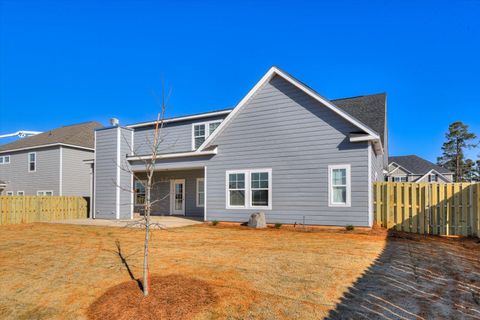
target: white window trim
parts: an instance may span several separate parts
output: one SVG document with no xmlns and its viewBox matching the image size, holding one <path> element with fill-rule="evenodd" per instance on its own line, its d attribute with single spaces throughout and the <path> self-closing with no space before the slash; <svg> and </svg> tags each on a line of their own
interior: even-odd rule
<svg viewBox="0 0 480 320">
<path fill-rule="evenodd" d="M 204 182 L 204 178 L 197 178 L 196 181 L 196 207 L 204 207 L 205 201 L 205 187 L 203 192 L 204 196 L 204 203 L 202 206 L 199 202 L 199 184 L 205 185 Z"/>
<path fill-rule="evenodd" d="M 37 192 L 37 196 L 49 196 L 45 193 L 51 193 L 51 196 L 53 196 L 53 191 L 51 190 L 38 190 Z"/>
<path fill-rule="evenodd" d="M 0 165 L 9 164 L 10 164 L 11 158 L 11 156 L 9 155 L 3 155 L 5 156 L 0 156 L 0 160 L 1 158 L 2 160 L 0 163 Z M 4 160 L 7 158 L 8 158 L 8 162 Z"/>
<path fill-rule="evenodd" d="M 17 196 L 24 196 L 25 195 L 24 191 L 17 191 Z"/>
<path fill-rule="evenodd" d="M 138 204 L 137 201 L 137 195 L 136 191 L 135 184 L 137 181 L 142 183 L 145 189 L 145 198 L 146 196 L 146 180 L 134 180 L 133 187 L 134 188 L 133 197 L 134 206 L 143 206 L 146 204 Z"/>
<path fill-rule="evenodd" d="M 272 196 L 273 185 L 272 184 L 272 168 L 261 168 L 259 169 L 249 169 L 231 170 L 227 170 L 226 173 L 225 187 L 226 191 L 226 209 L 256 209 L 271 210 L 273 201 Z M 269 201 L 268 206 L 253 206 L 251 194 L 252 190 L 251 185 L 251 173 L 266 172 L 268 173 L 269 188 L 268 189 L 268 197 Z M 239 174 L 245 174 L 245 206 L 235 206 L 230 204 L 229 174 Z"/>
<path fill-rule="evenodd" d="M 217 119 L 219 120 L 214 120 L 203 122 L 192 123 L 192 150 L 197 150 L 195 147 L 195 129 L 194 131 L 195 126 L 202 125 L 206 126 L 205 127 L 205 141 L 207 140 L 211 133 L 210 130 L 210 124 L 213 123 L 217 123 L 217 122 L 221 124 L 221 121 L 222 123 L 223 119 Z"/>
<path fill-rule="evenodd" d="M 6 191 L 6 196 L 13 196 L 14 194 L 14 192 L 12 191 Z"/>
<path fill-rule="evenodd" d="M 36 152 L 31 152 L 27 154 L 27 160 L 28 172 L 36 172 L 37 164 L 36 166 L 37 160 L 37 156 Z M 34 160 L 35 166 L 34 165 L 35 169 L 36 170 L 30 170 L 30 165 L 31 161 L 30 160 L 30 155 L 33 154 L 35 155 L 35 162 Z"/>
<path fill-rule="evenodd" d="M 338 165 L 329 165 L 328 168 L 328 203 L 329 207 L 351 207 L 351 164 L 340 164 Z M 333 178 L 332 171 L 335 169 L 346 169 L 346 203 L 337 203 L 333 202 L 333 191 L 332 193 L 333 188 L 332 179 Z"/>
</svg>

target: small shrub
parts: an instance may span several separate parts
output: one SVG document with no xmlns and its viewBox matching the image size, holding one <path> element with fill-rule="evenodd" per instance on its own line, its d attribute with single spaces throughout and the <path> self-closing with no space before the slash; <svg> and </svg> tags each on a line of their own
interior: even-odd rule
<svg viewBox="0 0 480 320">
<path fill-rule="evenodd" d="M 353 231 L 354 230 L 354 226 L 352 225 L 346 225 L 345 229 L 348 231 Z"/>
<path fill-rule="evenodd" d="M 275 223 L 274 227 L 277 229 L 280 229 L 282 225 L 282 223 Z"/>
<path fill-rule="evenodd" d="M 214 226 L 218 225 L 219 221 L 215 220 L 213 220 L 211 224 Z"/>
</svg>

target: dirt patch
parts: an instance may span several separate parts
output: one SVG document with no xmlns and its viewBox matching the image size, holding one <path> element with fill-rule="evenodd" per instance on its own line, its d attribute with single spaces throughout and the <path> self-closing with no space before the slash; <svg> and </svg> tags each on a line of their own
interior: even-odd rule
<svg viewBox="0 0 480 320">
<path fill-rule="evenodd" d="M 113 319 L 173 319 L 177 320 L 190 319 L 195 315 L 215 304 L 218 298 L 213 289 L 207 282 L 193 278 L 189 278 L 179 275 L 170 275 L 168 276 L 153 276 L 151 279 L 151 291 L 148 297 L 144 297 L 139 285 L 138 281 L 130 281 L 122 283 L 111 288 L 95 301 L 89 308 L 87 312 L 89 319 L 100 319 L 104 320 Z"/>
</svg>

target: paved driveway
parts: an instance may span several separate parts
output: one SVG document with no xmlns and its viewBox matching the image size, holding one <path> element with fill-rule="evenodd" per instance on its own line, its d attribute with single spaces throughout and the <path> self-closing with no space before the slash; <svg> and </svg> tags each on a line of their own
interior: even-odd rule
<svg viewBox="0 0 480 320">
<path fill-rule="evenodd" d="M 49 223 L 62 224 L 82 225 L 95 226 L 120 227 L 134 226 L 132 222 L 141 220 L 141 217 L 133 220 L 118 220 L 96 219 L 72 219 L 53 221 Z M 194 218 L 190 218 L 174 216 L 152 216 L 152 222 L 157 223 L 168 229 L 169 228 L 174 228 L 181 227 L 203 223 L 203 220 L 198 219 Z"/>
</svg>

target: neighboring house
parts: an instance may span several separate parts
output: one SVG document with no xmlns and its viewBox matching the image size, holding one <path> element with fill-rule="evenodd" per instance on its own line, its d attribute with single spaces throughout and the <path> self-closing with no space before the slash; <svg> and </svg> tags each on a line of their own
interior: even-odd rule
<svg viewBox="0 0 480 320">
<path fill-rule="evenodd" d="M 453 182 L 453 174 L 452 172 L 429 161 L 414 155 L 408 155 L 406 156 L 395 156 L 389 157 L 388 173 L 386 177 L 386 181 L 401 182 L 447 182 Z"/>
<path fill-rule="evenodd" d="M 211 220 L 242 222 L 248 220 L 250 214 L 260 211 L 265 212 L 268 223 L 301 223 L 323 225 L 340 225 L 371 226 L 373 222 L 372 185 L 373 181 L 383 181 L 388 159 L 386 108 L 386 94 L 379 94 L 334 100 L 328 100 L 280 69 L 272 67 L 234 109 L 216 111 L 164 120 L 160 153 L 156 161 L 155 187 L 152 192 L 154 215 L 183 215 Z M 94 217 L 110 219 L 132 219 L 135 212 L 141 212 L 145 194 L 143 186 L 126 169 L 133 170 L 140 180 L 145 178 L 145 161 L 151 160 L 151 142 L 155 126 L 155 121 L 123 126 L 96 129 Z"/>
<path fill-rule="evenodd" d="M 85 160 L 94 158 L 94 130 L 103 126 L 95 121 L 79 124 L 66 126 L 19 140 L 0 146 L 0 195 L 58 195 L 91 197 L 91 167 L 83 162 Z"/>
</svg>

